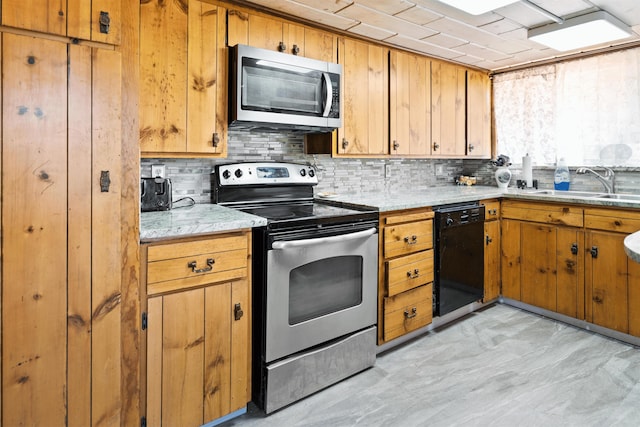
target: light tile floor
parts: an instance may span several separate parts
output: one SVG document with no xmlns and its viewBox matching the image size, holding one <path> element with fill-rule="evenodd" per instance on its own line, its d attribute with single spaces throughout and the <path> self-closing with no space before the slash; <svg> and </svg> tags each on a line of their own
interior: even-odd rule
<svg viewBox="0 0 640 427">
<path fill-rule="evenodd" d="M 640 349 L 611 339 L 505 305 L 497 304 L 476 312 L 378 356 L 375 366 L 268 416 L 263 415 L 250 406 L 247 414 L 223 424 L 224 427 L 365 426 L 427 426 L 431 427 L 446 426 L 640 426 Z"/>
</svg>

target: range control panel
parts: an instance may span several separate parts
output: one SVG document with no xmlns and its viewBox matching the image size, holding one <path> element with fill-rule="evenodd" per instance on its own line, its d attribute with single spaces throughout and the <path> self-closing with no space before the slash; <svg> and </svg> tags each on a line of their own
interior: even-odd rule
<svg viewBox="0 0 640 427">
<path fill-rule="evenodd" d="M 240 163 L 220 165 L 216 166 L 216 173 L 218 182 L 220 186 L 236 185 L 272 185 L 276 184 L 289 185 L 301 184 L 310 185 L 316 185 L 318 182 L 316 171 L 313 166 L 293 163 L 273 162 L 248 162 L 246 163 Z"/>
</svg>

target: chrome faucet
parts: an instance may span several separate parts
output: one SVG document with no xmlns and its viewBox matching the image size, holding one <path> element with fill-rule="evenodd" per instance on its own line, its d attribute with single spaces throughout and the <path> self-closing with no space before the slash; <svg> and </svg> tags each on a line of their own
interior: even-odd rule
<svg viewBox="0 0 640 427">
<path fill-rule="evenodd" d="M 615 174 L 613 170 L 607 167 L 602 167 L 604 170 L 604 176 L 597 172 L 589 168 L 581 167 L 576 170 L 576 174 L 586 174 L 587 172 L 593 174 L 603 185 L 608 193 L 615 193 Z"/>
</svg>

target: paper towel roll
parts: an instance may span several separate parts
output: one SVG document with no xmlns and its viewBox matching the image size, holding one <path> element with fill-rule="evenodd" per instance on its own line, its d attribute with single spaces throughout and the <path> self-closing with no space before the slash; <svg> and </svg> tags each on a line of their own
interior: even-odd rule
<svg viewBox="0 0 640 427">
<path fill-rule="evenodd" d="M 533 187 L 532 166 L 531 159 L 528 155 L 528 152 L 527 155 L 522 158 L 522 179 L 527 182 L 526 183 L 526 187 L 529 188 Z"/>
</svg>

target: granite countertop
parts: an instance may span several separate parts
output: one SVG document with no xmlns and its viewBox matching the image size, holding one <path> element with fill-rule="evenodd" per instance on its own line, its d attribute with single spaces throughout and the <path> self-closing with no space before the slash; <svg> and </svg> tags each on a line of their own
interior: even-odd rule
<svg viewBox="0 0 640 427">
<path fill-rule="evenodd" d="M 624 240 L 625 251 L 630 258 L 634 261 L 640 263 L 640 230 L 626 237 Z"/>
<path fill-rule="evenodd" d="M 140 242 L 147 242 L 162 239 L 182 237 L 243 229 L 264 226 L 267 222 L 267 219 L 215 204 L 197 204 L 189 207 L 176 208 L 168 211 L 146 212 L 141 213 L 140 222 Z"/>
<path fill-rule="evenodd" d="M 331 193 L 327 200 L 340 204 L 373 208 L 381 212 L 387 212 L 406 209 L 438 206 L 447 204 L 497 198 L 570 203 L 578 203 L 587 206 L 602 206 L 640 209 L 640 200 L 624 200 L 583 197 L 575 193 L 564 193 L 546 194 L 536 190 L 502 189 L 492 186 L 452 186 L 433 187 L 427 190 L 415 191 L 372 192 L 354 193 Z M 157 212 L 145 212 L 141 214 L 140 233 L 140 241 L 145 242 L 170 238 L 190 236 L 257 227 L 266 225 L 267 219 L 214 204 L 198 204 L 193 206 Z M 633 241 L 639 242 L 634 245 L 640 253 L 640 236 Z M 316 197 L 321 200 L 325 199 L 317 193 Z"/>
</svg>

